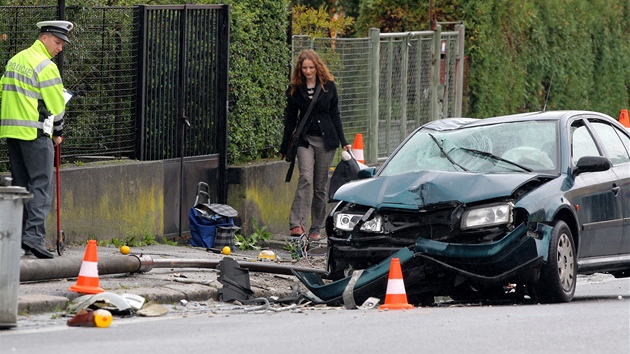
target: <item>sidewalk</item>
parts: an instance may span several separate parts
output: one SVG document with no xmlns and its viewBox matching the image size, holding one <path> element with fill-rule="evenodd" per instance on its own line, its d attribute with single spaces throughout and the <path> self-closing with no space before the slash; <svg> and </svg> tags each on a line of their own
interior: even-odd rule
<svg viewBox="0 0 630 354">
<path fill-rule="evenodd" d="M 152 269 L 144 273 L 99 275 L 99 284 L 105 291 L 119 294 L 130 293 L 142 296 L 147 300 L 163 304 L 175 304 L 182 300 L 193 301 L 203 301 L 217 298 L 218 292 L 223 286 L 218 280 L 219 270 L 215 269 L 170 267 Z M 45 281 L 21 282 L 18 292 L 18 314 L 64 311 L 69 302 L 82 295 L 68 289 L 77 282 L 77 278 L 70 278 Z M 181 260 L 192 259 L 215 260 L 219 261 L 225 257 L 230 257 L 239 262 L 272 262 L 258 259 L 260 250 L 250 251 L 237 251 L 227 256 L 188 246 L 171 246 L 161 244 L 141 247 L 132 247 L 130 255 L 144 255 L 156 259 L 169 259 Z M 251 289 L 256 297 L 265 297 L 276 296 L 280 298 L 290 295 L 297 278 L 291 275 L 263 273 L 249 271 Z M 292 262 L 290 252 L 283 249 L 289 240 L 277 240 L 269 243 L 263 248 L 272 250 L 278 259 L 274 264 L 286 266 L 295 266 L 324 269 L 325 265 L 322 249 L 307 258 L 302 258 L 297 262 Z M 80 265 L 85 254 L 85 246 L 71 246 L 66 248 L 64 255 L 45 262 L 50 262 L 51 267 L 60 266 L 61 260 L 65 265 L 69 262 Z M 118 248 L 112 247 L 97 247 L 99 262 L 103 259 L 122 256 Z M 22 260 L 36 258 L 33 256 L 23 256 Z"/>
</svg>

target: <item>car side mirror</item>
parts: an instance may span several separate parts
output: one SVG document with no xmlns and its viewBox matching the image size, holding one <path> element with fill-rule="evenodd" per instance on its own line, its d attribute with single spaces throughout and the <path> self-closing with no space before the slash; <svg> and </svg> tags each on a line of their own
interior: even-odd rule
<svg viewBox="0 0 630 354">
<path fill-rule="evenodd" d="M 371 178 L 375 175 L 376 169 L 375 167 L 368 167 L 368 168 L 360 170 L 359 169 L 358 175 L 358 179 L 364 179 Z"/>
<path fill-rule="evenodd" d="M 611 169 L 611 163 L 609 159 L 605 157 L 599 156 L 584 156 L 579 159 L 577 163 L 576 168 L 573 172 L 573 176 L 586 172 L 592 172 L 605 171 Z"/>
</svg>

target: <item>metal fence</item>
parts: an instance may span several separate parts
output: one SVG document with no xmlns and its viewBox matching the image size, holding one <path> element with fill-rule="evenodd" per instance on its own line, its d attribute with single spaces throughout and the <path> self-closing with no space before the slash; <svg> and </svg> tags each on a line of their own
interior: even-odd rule
<svg viewBox="0 0 630 354">
<path fill-rule="evenodd" d="M 88 159 L 94 156 L 119 158 L 129 156 L 134 152 L 135 140 L 134 122 L 136 93 L 137 37 L 134 32 L 134 8 L 129 7 L 83 8 L 69 6 L 66 10 L 66 19 L 76 24 L 70 35 L 71 43 L 64 46 L 63 63 L 58 62 L 59 57 L 54 59 L 63 70 L 64 86 L 74 93 L 74 97 L 67 106 L 64 133 L 65 139 L 62 149 L 62 155 L 67 161 L 79 158 Z M 4 19 L 0 24 L 0 62 L 2 66 L 14 55 L 20 51 L 27 48 L 36 40 L 38 33 L 35 24 L 40 21 L 57 18 L 57 6 L 44 6 L 42 7 L 0 7 L 0 17 Z M 8 169 L 6 143 L 3 138 L 0 142 L 0 170 Z"/>
<path fill-rule="evenodd" d="M 70 34 L 71 43 L 66 44 L 62 53 L 54 59 L 62 72 L 64 86 L 75 94 L 66 107 L 64 141 L 61 152 L 63 161 L 131 158 L 150 160 L 217 154 L 225 161 L 227 100 L 227 73 L 229 22 L 227 5 L 183 5 L 178 6 L 97 7 L 93 8 L 66 7 L 65 18 L 76 25 Z M 0 7 L 0 15 L 4 20 L 0 25 L 0 62 L 2 66 L 15 54 L 31 45 L 38 36 L 36 22 L 57 18 L 57 6 L 21 7 Z M 0 171 L 9 170 L 6 142 L 3 138 L 0 142 Z M 183 130 L 185 120 L 192 128 Z"/>
<path fill-rule="evenodd" d="M 302 49 L 313 49 L 319 52 L 331 70 L 339 87 L 340 110 L 347 138 L 351 138 L 357 133 L 364 134 L 366 161 L 372 163 L 384 160 L 414 129 L 432 120 L 448 117 L 461 116 L 463 79 L 464 26 L 459 24 L 454 32 L 441 32 L 441 27 L 434 31 L 395 33 L 380 33 L 378 29 L 370 29 L 370 38 L 352 39 L 311 38 L 306 36 L 294 36 L 292 49 L 294 59 Z"/>
</svg>

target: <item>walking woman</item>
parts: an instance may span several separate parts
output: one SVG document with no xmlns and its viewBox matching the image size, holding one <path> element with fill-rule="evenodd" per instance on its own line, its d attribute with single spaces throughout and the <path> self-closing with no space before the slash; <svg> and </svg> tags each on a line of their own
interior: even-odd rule
<svg viewBox="0 0 630 354">
<path fill-rule="evenodd" d="M 287 154 L 291 137 L 312 104 L 311 111 L 300 132 L 297 147 L 297 158 L 299 173 L 298 185 L 290 211 L 289 224 L 292 236 L 298 236 L 305 233 L 304 227 L 310 212 L 311 224 L 309 230 L 309 240 L 316 241 L 322 239 L 321 230 L 324 226 L 327 208 L 328 173 L 337 148 L 341 145 L 344 150 L 350 150 L 351 146 L 344 136 L 338 104 L 338 97 L 334 78 L 315 51 L 306 50 L 300 53 L 297 63 L 293 71 L 290 85 L 287 91 L 287 102 L 284 121 L 284 134 L 279 153 L 284 158 Z"/>
</svg>

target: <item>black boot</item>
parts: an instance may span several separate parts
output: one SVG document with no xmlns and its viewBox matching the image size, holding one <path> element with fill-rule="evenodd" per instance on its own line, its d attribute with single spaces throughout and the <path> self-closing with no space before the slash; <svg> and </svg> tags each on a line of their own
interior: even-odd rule
<svg viewBox="0 0 630 354">
<path fill-rule="evenodd" d="M 26 252 L 31 251 L 37 258 L 44 259 L 50 259 L 54 258 L 54 254 L 49 251 L 48 250 L 44 245 L 38 244 L 33 244 L 25 242 L 22 242 L 22 247 L 25 251 Z"/>
</svg>

